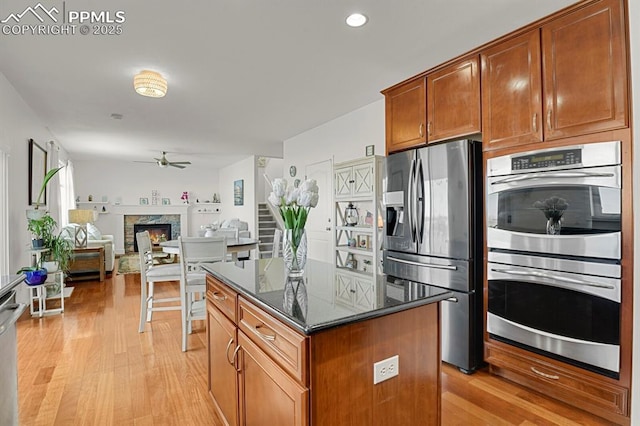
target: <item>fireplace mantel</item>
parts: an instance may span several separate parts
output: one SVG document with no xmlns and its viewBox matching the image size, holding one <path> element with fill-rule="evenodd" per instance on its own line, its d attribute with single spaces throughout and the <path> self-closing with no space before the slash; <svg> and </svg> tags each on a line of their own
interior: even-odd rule
<svg viewBox="0 0 640 426">
<path fill-rule="evenodd" d="M 125 230 L 124 217 L 127 215 L 180 215 L 180 229 L 184 232 L 188 232 L 189 226 L 189 204 L 178 204 L 174 205 L 112 205 L 109 212 L 115 217 L 116 230 L 114 236 L 115 250 L 117 254 L 125 254 L 124 228 Z"/>
</svg>

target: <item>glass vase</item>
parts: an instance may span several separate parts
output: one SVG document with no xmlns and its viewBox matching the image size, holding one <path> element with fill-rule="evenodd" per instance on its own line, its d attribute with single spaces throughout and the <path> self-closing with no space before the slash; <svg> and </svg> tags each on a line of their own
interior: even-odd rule
<svg viewBox="0 0 640 426">
<path fill-rule="evenodd" d="M 284 260 L 288 275 L 292 277 L 301 276 L 303 273 L 307 258 L 307 240 L 306 231 L 303 229 L 284 229 L 283 236 L 282 251 Z"/>
<path fill-rule="evenodd" d="M 559 218 L 553 218 L 553 217 L 548 219 L 546 227 L 546 231 L 548 235 L 559 235 L 561 232 L 561 219 Z"/>
</svg>

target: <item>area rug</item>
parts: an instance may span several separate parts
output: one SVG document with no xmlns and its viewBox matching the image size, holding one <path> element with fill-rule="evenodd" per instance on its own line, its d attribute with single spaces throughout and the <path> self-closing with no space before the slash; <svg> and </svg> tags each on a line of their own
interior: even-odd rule
<svg viewBox="0 0 640 426">
<path fill-rule="evenodd" d="M 125 274 L 140 273 L 140 259 L 139 254 L 135 253 L 131 254 L 122 255 L 118 257 L 118 263 L 117 274 Z M 163 252 L 154 253 L 154 264 L 163 264 L 176 263 L 179 261 L 177 255 L 171 255 Z"/>
</svg>

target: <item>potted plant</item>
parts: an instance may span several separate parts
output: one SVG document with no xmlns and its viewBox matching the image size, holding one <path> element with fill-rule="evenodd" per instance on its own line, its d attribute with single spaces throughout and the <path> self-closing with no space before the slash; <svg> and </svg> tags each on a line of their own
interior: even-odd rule
<svg viewBox="0 0 640 426">
<path fill-rule="evenodd" d="M 54 231 L 57 225 L 56 221 L 45 212 L 40 218 L 28 218 L 28 230 L 33 234 L 32 245 L 33 249 L 43 249 L 45 245 L 52 237 Z"/>
<path fill-rule="evenodd" d="M 40 200 L 46 189 L 48 183 L 64 166 L 52 169 L 47 172 L 44 178 L 38 195 L 34 203 L 33 209 L 27 209 L 27 219 L 35 219 L 42 218 L 46 213 L 46 211 L 38 209 L 41 205 Z"/>
<path fill-rule="evenodd" d="M 51 237 L 48 242 L 45 242 L 45 247 L 49 250 L 43 255 L 44 262 L 57 263 L 57 268 L 53 265 L 49 267 L 52 269 L 46 268 L 51 272 L 59 270 L 66 272 L 68 271 L 73 254 L 74 247 L 71 241 L 63 238 L 59 235 Z"/>
</svg>

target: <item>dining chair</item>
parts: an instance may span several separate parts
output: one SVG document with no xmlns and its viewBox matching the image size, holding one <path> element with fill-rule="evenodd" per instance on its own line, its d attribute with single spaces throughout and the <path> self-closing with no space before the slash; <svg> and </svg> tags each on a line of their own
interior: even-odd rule
<svg viewBox="0 0 640 426">
<path fill-rule="evenodd" d="M 170 264 L 154 265 L 152 245 L 148 231 L 145 231 L 136 233 L 136 237 L 140 261 L 141 295 L 139 332 L 144 333 L 145 321 L 150 322 L 154 311 L 160 311 L 181 310 L 181 304 L 177 303 L 166 305 L 166 303 L 177 302 L 181 301 L 181 297 L 157 298 L 154 297 L 154 284 L 157 282 L 181 281 L 181 269 L 179 264 Z M 156 306 L 157 302 L 163 304 L 162 306 Z"/>
<path fill-rule="evenodd" d="M 209 263 L 225 261 L 227 253 L 226 239 L 222 236 L 214 237 L 183 237 L 178 237 L 180 264 L 180 294 L 182 310 L 182 351 L 187 352 L 187 336 L 192 330 L 192 321 L 206 319 L 206 308 L 205 301 L 203 296 L 206 290 L 206 272 L 200 267 L 204 263 Z M 194 298 L 200 293 L 200 299 Z"/>
<path fill-rule="evenodd" d="M 221 236 L 226 238 L 227 240 L 232 239 L 237 240 L 239 236 L 239 229 L 237 228 L 221 228 L 213 232 L 213 236 L 219 237 Z M 233 260 L 233 256 L 231 254 L 227 254 L 226 257 L 226 261 L 231 261 Z"/>
</svg>

